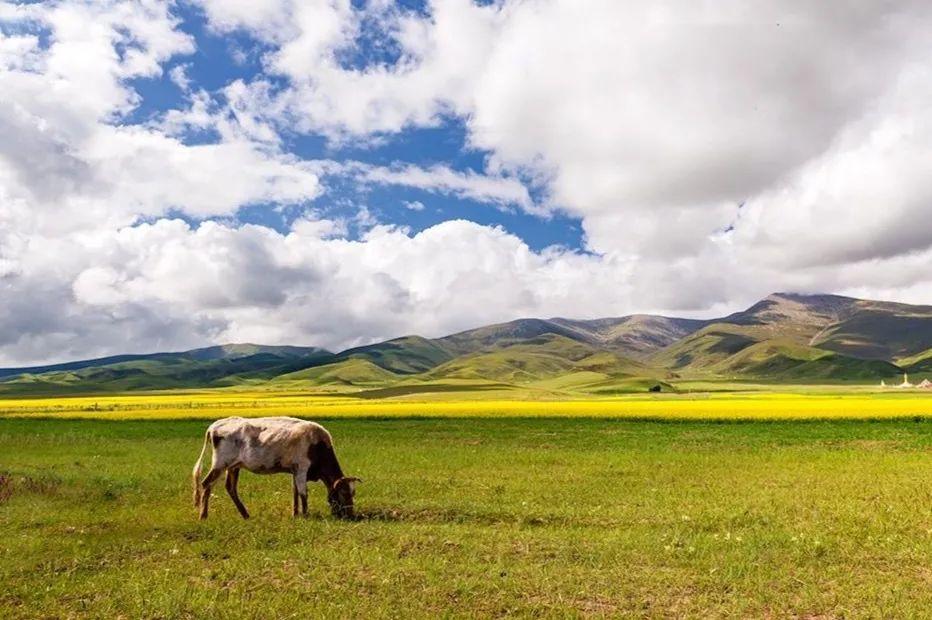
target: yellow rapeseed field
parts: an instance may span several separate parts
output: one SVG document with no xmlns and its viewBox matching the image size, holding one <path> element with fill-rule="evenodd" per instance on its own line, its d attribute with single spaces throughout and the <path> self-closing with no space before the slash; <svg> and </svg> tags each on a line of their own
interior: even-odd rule
<svg viewBox="0 0 932 620">
<path fill-rule="evenodd" d="M 575 400 L 414 400 L 408 399 L 366 400 L 348 396 L 318 395 L 294 392 L 244 391 L 201 391 L 193 392 L 0 400 L 0 416 L 119 419 L 172 419 L 195 418 L 212 419 L 231 415 L 250 416 L 291 415 L 308 418 L 361 417 L 571 417 L 638 418 L 682 420 L 891 419 L 895 418 L 932 417 L 932 394 L 917 393 L 778 393 L 630 396 L 607 399 Z"/>
</svg>

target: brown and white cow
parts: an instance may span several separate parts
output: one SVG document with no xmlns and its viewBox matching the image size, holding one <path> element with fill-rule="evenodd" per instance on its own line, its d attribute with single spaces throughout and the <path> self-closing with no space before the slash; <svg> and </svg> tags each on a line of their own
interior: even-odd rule
<svg viewBox="0 0 932 620">
<path fill-rule="evenodd" d="M 293 478 L 293 515 L 298 516 L 300 500 L 301 514 L 307 515 L 307 481 L 320 481 L 325 484 L 332 513 L 339 518 L 350 518 L 354 516 L 353 502 L 357 478 L 344 476 L 333 449 L 331 434 L 319 424 L 289 417 L 244 418 L 231 416 L 212 423 L 207 429 L 203 446 L 193 471 L 194 503 L 200 510 L 200 519 L 206 519 L 212 486 L 222 473 L 226 471 L 226 490 L 244 520 L 250 517 L 238 495 L 237 486 L 240 468 L 257 474 L 290 473 Z M 200 481 L 201 463 L 208 445 L 212 444 L 212 462 L 210 472 Z"/>
</svg>

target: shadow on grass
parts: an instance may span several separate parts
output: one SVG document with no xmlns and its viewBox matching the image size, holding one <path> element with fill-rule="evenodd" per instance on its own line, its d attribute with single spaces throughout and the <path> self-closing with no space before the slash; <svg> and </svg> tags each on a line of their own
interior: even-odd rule
<svg viewBox="0 0 932 620">
<path fill-rule="evenodd" d="M 409 523 L 457 523 L 487 525 L 510 524 L 522 526 L 556 526 L 579 525 L 595 525 L 591 518 L 577 518 L 560 515 L 525 515 L 497 512 L 475 512 L 436 508 L 409 508 L 376 507 L 364 509 L 359 509 L 351 520 L 357 522 Z"/>
</svg>

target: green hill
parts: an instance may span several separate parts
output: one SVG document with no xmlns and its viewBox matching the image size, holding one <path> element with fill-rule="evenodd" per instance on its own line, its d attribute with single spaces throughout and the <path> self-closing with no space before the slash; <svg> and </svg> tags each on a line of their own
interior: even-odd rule
<svg viewBox="0 0 932 620">
<path fill-rule="evenodd" d="M 895 362 L 897 352 L 913 350 L 927 341 L 932 342 L 932 314 L 927 307 L 867 301 L 831 295 L 800 295 L 782 293 L 772 295 L 744 311 L 732 314 L 701 329 L 651 356 L 649 362 L 687 377 L 709 377 L 774 381 L 864 381 L 892 377 L 903 371 Z"/>
<path fill-rule="evenodd" d="M 711 321 L 643 315 L 596 319 L 522 319 L 477 328 L 434 339 L 413 335 L 349 349 L 334 354 L 314 347 L 267 346 L 251 344 L 229 344 L 175 353 L 124 355 L 27 368 L 0 369 L 0 394 L 46 394 L 264 385 L 302 389 L 324 386 L 374 395 L 454 391 L 466 385 L 473 391 L 541 390 L 545 393 L 612 393 L 653 388 L 674 389 L 679 381 L 704 380 L 770 382 L 876 382 L 903 372 L 932 373 L 932 307 L 856 299 L 841 296 L 776 293 L 739 312 Z"/>
<path fill-rule="evenodd" d="M 0 393 L 106 392 L 228 386 L 237 384 L 247 379 L 264 380 L 291 371 L 311 361 L 331 357 L 331 353 L 315 347 L 281 347 L 246 344 L 237 344 L 197 349 L 185 352 L 122 356 L 25 369 L 5 369 L 0 376 Z"/>
<path fill-rule="evenodd" d="M 562 319 L 552 319 L 555 324 L 575 329 L 587 335 L 594 345 L 615 351 L 624 356 L 640 359 L 689 335 L 706 325 L 708 321 L 639 314 L 618 318 L 582 321 Z"/>
<path fill-rule="evenodd" d="M 896 364 L 910 372 L 932 372 L 932 348 L 931 348 L 914 355 L 898 359 Z"/>
<path fill-rule="evenodd" d="M 895 364 L 877 360 L 863 360 L 811 347 L 773 340 L 760 342 L 744 348 L 715 366 L 713 370 L 718 375 L 748 377 L 762 380 L 811 382 L 828 381 L 873 380 L 898 376 L 902 371 Z"/>
<path fill-rule="evenodd" d="M 458 356 L 503 348 L 515 344 L 528 342 L 540 337 L 550 335 L 560 336 L 568 340 L 584 343 L 592 344 L 588 335 L 578 330 L 563 326 L 553 321 L 538 319 L 521 319 L 505 323 L 492 325 L 462 332 L 441 338 L 436 341 L 443 347 Z"/>
<path fill-rule="evenodd" d="M 395 382 L 399 376 L 364 359 L 353 358 L 313 367 L 280 375 L 273 380 L 270 385 L 279 385 L 293 388 L 320 385 L 360 386 L 365 387 L 378 386 Z"/>
<path fill-rule="evenodd" d="M 932 347 L 932 307 L 851 298 L 832 295 L 805 295 L 778 293 L 768 297 L 745 311 L 733 314 L 718 322 L 746 326 L 758 340 L 782 339 L 833 351 L 858 358 L 891 361 L 919 353 Z"/>
<path fill-rule="evenodd" d="M 713 372 L 715 367 L 723 363 L 730 357 L 759 342 L 752 329 L 744 326 L 714 323 L 661 350 L 649 358 L 646 362 L 657 367 L 667 368 L 678 373 L 692 373 Z"/>
<path fill-rule="evenodd" d="M 649 315 L 633 315 L 625 317 L 581 320 L 558 318 L 545 320 L 539 319 L 522 319 L 461 332 L 438 340 L 446 349 L 460 355 L 507 346 L 548 334 L 560 336 L 601 349 L 614 351 L 626 357 L 639 358 L 670 344 L 702 327 L 707 321 L 673 318 Z"/>
<path fill-rule="evenodd" d="M 545 334 L 540 336 L 494 350 L 461 356 L 439 366 L 426 374 L 426 378 L 433 379 L 457 378 L 462 379 L 482 379 L 512 383 L 527 383 L 582 371 L 597 373 L 604 376 L 613 376 L 637 374 L 649 371 L 646 367 L 634 361 L 622 359 L 611 353 L 599 350 L 589 345 L 559 335 Z"/>
<path fill-rule="evenodd" d="M 407 336 L 371 345 L 350 349 L 342 352 L 327 362 L 351 359 L 362 359 L 391 372 L 401 374 L 415 374 L 429 370 L 453 358 L 454 354 L 439 341 L 431 340 L 418 336 Z"/>
<path fill-rule="evenodd" d="M 932 348 L 932 307 L 872 302 L 861 302 L 845 317 L 827 328 L 814 339 L 812 345 L 865 359 L 890 360 L 917 355 Z"/>
<path fill-rule="evenodd" d="M 775 293 L 758 302 L 747 309 L 717 320 L 716 323 L 735 325 L 745 328 L 744 333 L 758 340 L 777 339 L 790 341 L 809 346 L 812 340 L 827 328 L 850 313 L 858 300 L 834 295 L 803 295 L 787 293 Z"/>
</svg>

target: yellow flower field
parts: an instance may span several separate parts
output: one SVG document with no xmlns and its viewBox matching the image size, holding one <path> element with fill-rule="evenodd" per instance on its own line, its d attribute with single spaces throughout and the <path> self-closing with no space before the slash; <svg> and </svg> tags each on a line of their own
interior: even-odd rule
<svg viewBox="0 0 932 620">
<path fill-rule="evenodd" d="M 608 399 L 576 400 L 390 400 L 365 400 L 351 397 L 288 392 L 248 391 L 204 391 L 195 392 L 33 399 L 0 400 L 0 416 L 119 419 L 171 419 L 194 418 L 212 419 L 231 415 L 250 416 L 291 415 L 310 418 L 359 417 L 574 417 L 741 420 L 932 418 L 932 395 L 917 392 L 889 394 L 853 393 L 775 393 L 633 396 Z"/>
</svg>

